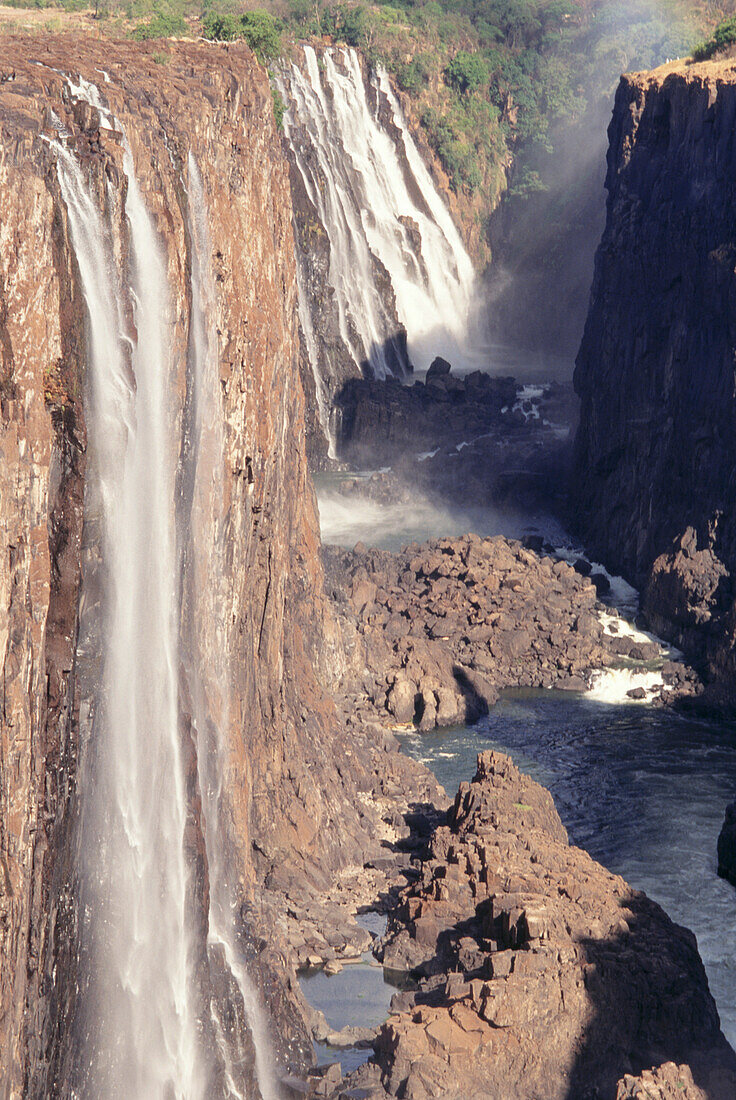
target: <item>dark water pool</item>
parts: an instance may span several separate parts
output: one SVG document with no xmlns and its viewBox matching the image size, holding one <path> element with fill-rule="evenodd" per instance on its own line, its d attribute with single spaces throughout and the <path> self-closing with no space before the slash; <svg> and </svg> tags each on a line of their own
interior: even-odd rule
<svg viewBox="0 0 736 1100">
<path fill-rule="evenodd" d="M 716 845 L 727 802 L 736 797 L 736 725 L 693 719 L 642 706 L 599 704 L 578 695 L 545 691 L 515 691 L 506 693 L 490 714 L 475 726 L 403 736 L 402 745 L 407 754 L 428 764 L 450 795 L 474 774 L 476 753 L 491 747 L 508 752 L 520 768 L 551 790 L 572 842 L 586 849 L 597 860 L 661 904 L 673 920 L 692 929 L 696 936 L 727 1039 L 736 1046 L 736 890 L 716 875 Z"/>
</svg>

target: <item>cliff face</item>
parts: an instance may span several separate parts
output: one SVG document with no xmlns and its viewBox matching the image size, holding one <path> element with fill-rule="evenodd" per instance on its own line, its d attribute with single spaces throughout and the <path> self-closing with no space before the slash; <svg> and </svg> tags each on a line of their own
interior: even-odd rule
<svg viewBox="0 0 736 1100">
<path fill-rule="evenodd" d="M 2 41 L 0 56 L 0 657 L 3 666 L 0 749 L 0 1096 L 64 1095 L 68 1085 L 69 1034 L 74 1020 L 77 925 L 75 827 L 78 816 L 77 755 L 89 713 L 84 654 L 78 646 L 83 563 L 94 558 L 99 537 L 86 507 L 85 389 L 88 357 L 85 303 L 50 139 L 60 134 L 84 166 L 113 227 L 115 254 L 126 268 L 122 135 L 100 125 L 99 111 L 70 95 L 64 73 L 95 82 L 127 135 L 142 195 L 160 239 L 171 296 L 171 344 L 177 373 L 172 423 L 182 433 L 187 399 L 186 352 L 191 316 L 191 245 L 184 168 L 191 153 L 200 167 L 209 215 L 215 281 L 223 428 L 227 611 L 223 614 L 233 687 L 226 741 L 225 788 L 228 852 L 246 919 L 240 933 L 261 934 L 255 889 L 275 866 L 306 878 L 340 866 L 355 854 L 328 829 L 349 796 L 329 748 L 340 729 L 317 677 L 327 684 L 342 660 L 329 614 L 324 611 L 315 502 L 305 468 L 303 395 L 298 372 L 296 293 L 288 173 L 274 125 L 268 80 L 245 47 L 179 43 L 156 47 L 59 39 Z M 197 799 L 191 796 L 188 842 L 199 853 L 196 890 L 206 900 L 207 880 Z M 361 832 L 351 817 L 346 826 L 349 838 Z M 181 725 L 188 726 L 187 702 L 181 701 Z"/>
<path fill-rule="evenodd" d="M 654 625 L 709 662 L 712 674 L 722 675 L 731 661 L 727 622 L 732 602 L 730 577 L 736 564 L 736 525 L 733 518 L 736 396 L 734 385 L 736 237 L 734 233 L 736 158 L 736 69 L 731 61 L 700 65 L 672 65 L 622 79 L 609 132 L 607 225 L 597 255 L 590 309 L 574 378 L 582 403 L 572 488 L 578 526 L 593 552 L 640 585 L 648 584 L 645 606 Z"/>
</svg>

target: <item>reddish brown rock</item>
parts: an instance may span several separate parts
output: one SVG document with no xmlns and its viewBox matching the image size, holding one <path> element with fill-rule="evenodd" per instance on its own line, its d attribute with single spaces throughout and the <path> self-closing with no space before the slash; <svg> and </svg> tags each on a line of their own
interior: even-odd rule
<svg viewBox="0 0 736 1100">
<path fill-rule="evenodd" d="M 352 552 L 327 546 L 323 553 L 331 593 L 353 658 L 342 689 L 353 694 L 357 705 L 401 726 L 412 724 L 421 730 L 478 719 L 497 700 L 500 689 L 511 687 L 543 687 L 585 691 L 592 671 L 616 663 L 623 656 L 649 661 L 663 655 L 655 642 L 635 647 L 632 640 L 605 632 L 595 584 L 570 564 L 540 555 L 518 542 L 501 537 L 487 538 L 470 535 L 408 546 L 398 554 L 356 547 Z M 672 678 L 678 689 L 668 692 L 669 699 L 693 690 L 695 679 L 685 666 L 672 665 Z"/>
<path fill-rule="evenodd" d="M 101 127 L 98 111 L 68 97 L 64 72 L 97 83 L 128 137 L 143 197 L 160 237 L 172 298 L 171 339 L 179 366 L 172 422 L 182 425 L 189 302 L 186 161 L 191 151 L 201 169 L 209 215 L 217 299 L 228 547 L 226 637 L 233 678 L 225 788 L 230 832 L 228 858 L 240 890 L 239 925 L 273 1017 L 278 1061 L 296 1066 L 313 1057 L 294 991 L 289 987 L 294 961 L 284 894 L 315 899 L 378 851 L 384 825 L 380 789 L 411 789 L 417 768 L 391 764 L 391 754 L 364 733 L 347 736 L 326 690 L 344 666 L 342 640 L 323 596 L 315 497 L 306 473 L 303 395 L 298 373 L 296 293 L 288 173 L 274 121 L 268 78 L 244 44 L 98 42 L 46 36 L 0 41 L 0 137 L 0 658 L 3 684 L 0 741 L 0 1097 L 62 1095 L 70 1083 L 64 1060 L 75 1003 L 75 861 L 69 838 L 76 808 L 76 763 L 83 688 L 77 681 L 76 645 L 81 546 L 94 546 L 94 528 L 84 517 L 85 430 L 82 399 L 85 369 L 85 308 L 48 138 L 65 129 L 109 214 L 116 251 L 123 264 L 126 254 L 121 135 Z M 198 800 L 193 792 L 188 835 L 202 908 L 206 884 Z M 315 917 L 336 945 L 358 935 L 348 907 L 337 918 Z"/>
<path fill-rule="evenodd" d="M 613 1100 L 623 1076 L 669 1060 L 684 1064 L 622 1081 L 618 1097 L 644 1096 L 650 1080 L 661 1090 L 650 1095 L 668 1097 L 679 1082 L 691 1097 L 728 1098 L 736 1091 L 736 1057 L 725 1042 L 692 934 L 674 925 L 657 905 L 594 862 L 585 852 L 569 846 L 550 794 L 519 771 L 506 756 L 491 751 L 480 755 L 474 782 L 461 785 L 446 826 L 437 829 L 420 881 L 406 888 L 384 947 L 384 962 L 420 976 L 419 989 L 386 1022 L 377 1041 L 377 1058 L 387 1094 L 424 1100 L 441 1095 L 446 1100 L 561 1100 L 595 1095 Z"/>
</svg>

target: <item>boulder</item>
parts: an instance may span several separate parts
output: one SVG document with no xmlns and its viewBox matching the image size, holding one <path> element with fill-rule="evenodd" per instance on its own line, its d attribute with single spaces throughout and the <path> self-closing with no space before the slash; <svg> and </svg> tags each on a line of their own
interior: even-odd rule
<svg viewBox="0 0 736 1100">
<path fill-rule="evenodd" d="M 415 687 L 407 680 L 402 678 L 396 680 L 390 690 L 387 699 L 387 708 L 399 724 L 408 724 L 413 721 L 415 713 Z"/>
<path fill-rule="evenodd" d="M 435 378 L 449 375 L 451 371 L 451 365 L 448 361 L 438 355 L 432 362 L 427 372 L 426 376 L 428 381 Z"/>
</svg>

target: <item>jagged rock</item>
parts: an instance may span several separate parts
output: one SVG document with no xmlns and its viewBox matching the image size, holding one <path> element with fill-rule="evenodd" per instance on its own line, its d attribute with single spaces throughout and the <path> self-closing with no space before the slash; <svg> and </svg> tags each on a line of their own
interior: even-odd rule
<svg viewBox="0 0 736 1100">
<path fill-rule="evenodd" d="M 718 874 L 736 886 L 736 801 L 726 807 L 725 819 L 717 842 L 718 868 Z"/>
<path fill-rule="evenodd" d="M 550 794 L 522 773 L 502 753 L 481 753 L 474 781 L 461 785 L 446 825 L 436 829 L 420 881 L 402 891 L 400 907 L 391 919 L 382 957 L 419 975 L 419 990 L 398 999 L 375 1044 L 384 1087 L 391 1096 L 438 1097 L 448 1100 L 562 1100 L 596 1094 L 622 1097 L 646 1096 L 652 1083 L 654 1096 L 680 1095 L 668 1090 L 682 1088 L 696 1100 L 689 1064 L 711 1100 L 726 1100 L 736 1090 L 736 1057 L 724 1040 L 693 935 L 674 925 L 657 905 L 594 862 L 584 851 L 570 847 Z M 626 1078 L 632 1064 L 657 1066 L 665 1058 L 681 1064 Z"/>
<path fill-rule="evenodd" d="M 398 554 L 364 548 L 352 552 L 328 547 L 322 551 L 332 594 L 361 676 L 361 686 L 353 688 L 385 719 L 390 714 L 401 726 L 414 721 L 419 730 L 476 720 L 496 702 L 501 688 L 519 686 L 555 687 L 584 692 L 590 671 L 611 664 L 620 655 L 647 662 L 662 656 L 659 645 L 607 634 L 597 611 L 597 593 L 592 581 L 566 562 L 540 556 L 520 543 L 500 537 L 483 539 L 471 535 L 410 546 Z M 695 690 L 684 666 L 669 665 L 669 684 L 677 689 L 669 698 Z"/>
<path fill-rule="evenodd" d="M 436 356 L 427 371 L 426 377 L 428 381 L 432 378 L 446 377 L 450 375 L 451 371 L 451 364 L 440 356 Z"/>
<path fill-rule="evenodd" d="M 695 1084 L 690 1067 L 669 1062 L 652 1070 L 645 1070 L 638 1078 L 628 1074 L 619 1082 L 616 1094 L 616 1100 L 710 1100 L 708 1093 Z"/>
</svg>

